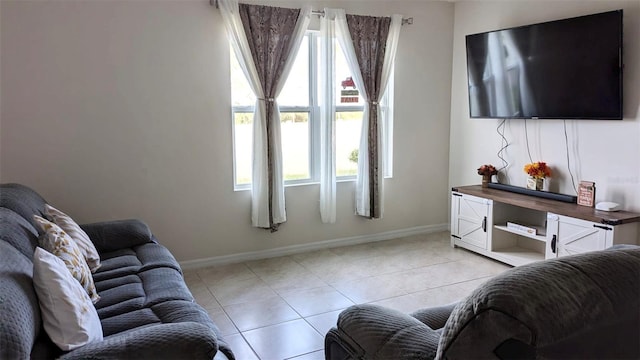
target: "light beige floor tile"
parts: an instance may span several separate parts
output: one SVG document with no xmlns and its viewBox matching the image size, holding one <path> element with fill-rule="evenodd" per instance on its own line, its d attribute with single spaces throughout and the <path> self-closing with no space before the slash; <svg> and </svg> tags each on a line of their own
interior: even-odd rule
<svg viewBox="0 0 640 360">
<path fill-rule="evenodd" d="M 324 346 L 324 338 L 312 327 L 302 319 L 292 321 L 248 331 L 243 333 L 246 340 L 262 360 L 270 360 L 285 359 L 300 355 L 322 350 Z"/>
<path fill-rule="evenodd" d="M 472 263 L 477 270 L 481 272 L 486 272 L 487 275 L 495 276 L 505 271 L 513 268 L 513 267 L 492 259 L 482 256 L 475 256 L 465 260 L 469 262 L 467 263 Z"/>
<path fill-rule="evenodd" d="M 451 262 L 452 260 L 436 253 L 428 249 L 419 249 L 421 250 L 405 251 L 396 253 L 387 256 L 388 260 L 397 263 L 399 267 L 403 270 L 415 269 L 445 262 Z"/>
<path fill-rule="evenodd" d="M 331 284 L 343 281 L 360 279 L 372 276 L 368 272 L 368 271 L 350 261 L 343 261 L 339 264 L 335 265 L 330 265 L 317 266 L 312 269 L 313 273 L 327 283 Z"/>
<path fill-rule="evenodd" d="M 323 336 L 332 328 L 336 326 L 339 314 L 345 309 L 341 309 L 325 313 L 316 315 L 304 318 L 312 326 Z"/>
<path fill-rule="evenodd" d="M 317 351 L 310 353 L 294 357 L 287 359 L 288 360 L 325 360 L 324 350 L 319 350 L 321 351 Z"/>
<path fill-rule="evenodd" d="M 224 306 L 224 309 L 236 326 L 241 331 L 245 331 L 292 320 L 299 319 L 300 317 L 297 312 L 292 309 L 285 301 L 278 297 L 275 297 L 264 300 Z"/>
<path fill-rule="evenodd" d="M 328 285 L 320 277 L 305 269 L 302 268 L 298 271 L 292 272 L 274 273 L 266 274 L 260 276 L 262 280 L 278 293 L 281 293 L 294 290 L 306 289 L 320 287 Z"/>
<path fill-rule="evenodd" d="M 339 256 L 346 261 L 351 261 L 360 259 L 364 259 L 384 255 L 383 251 L 374 247 L 374 246 L 369 243 L 353 245 L 348 246 L 338 247 L 330 249 L 331 252 Z"/>
<path fill-rule="evenodd" d="M 464 290 L 469 294 L 474 290 L 484 283 L 488 280 L 492 278 L 494 276 L 487 276 L 489 277 L 485 277 L 477 279 L 464 282 L 458 283 L 455 285 L 457 286 Z"/>
<path fill-rule="evenodd" d="M 221 309 L 220 305 L 208 288 L 204 287 L 205 288 L 196 288 L 191 291 L 196 303 L 208 310 L 216 310 Z"/>
<path fill-rule="evenodd" d="M 410 238 L 399 238 L 371 243 L 372 247 L 380 251 L 385 255 L 391 255 L 399 253 L 403 253 L 409 251 L 417 250 L 421 248 L 421 245 L 417 242 Z"/>
<path fill-rule="evenodd" d="M 464 289 L 454 284 L 431 289 L 411 294 L 416 300 L 416 304 L 421 308 L 439 306 L 450 304 L 461 300 L 468 295 L 468 292 Z"/>
<path fill-rule="evenodd" d="M 301 315 L 305 317 L 345 308 L 354 304 L 353 302 L 331 287 L 327 286 L 317 288 L 300 290 L 286 292 L 281 294 L 285 301 L 290 305 Z"/>
<path fill-rule="evenodd" d="M 327 249 L 319 250 L 292 255 L 291 258 L 303 266 L 309 269 L 313 268 L 314 266 L 331 265 L 337 265 L 343 263 L 343 259 L 334 253 Z"/>
<path fill-rule="evenodd" d="M 292 272 L 299 271 L 303 269 L 301 265 L 292 258 L 288 256 L 279 257 L 264 259 L 247 262 L 245 264 L 248 268 L 252 270 L 255 274 L 259 276 L 267 274 L 277 274 L 287 272 Z"/>
<path fill-rule="evenodd" d="M 278 296 L 266 283 L 257 277 L 237 281 L 232 283 L 226 282 L 221 285 L 211 285 L 210 289 L 215 297 L 222 306 L 241 303 L 250 302 L 261 300 Z"/>
<path fill-rule="evenodd" d="M 227 315 L 221 308 L 216 310 L 208 310 L 209 316 L 212 320 L 217 326 L 223 336 L 234 334 L 238 334 L 239 332 L 238 330 L 231 320 Z"/>
<path fill-rule="evenodd" d="M 241 360 L 260 360 L 245 340 L 241 334 L 236 334 L 234 335 L 225 336 L 226 341 L 234 353 L 236 359 Z"/>
<path fill-rule="evenodd" d="M 191 285 L 188 284 L 189 291 L 190 291 L 194 298 L 200 297 L 211 296 L 212 296 L 211 292 L 207 286 L 203 284 Z"/>
<path fill-rule="evenodd" d="M 188 270 L 183 270 L 183 276 L 187 284 L 196 284 L 202 281 L 197 273 L 197 270 L 191 269 Z"/>
<path fill-rule="evenodd" d="M 352 264 L 362 269 L 370 276 L 389 274 L 394 273 L 412 268 L 412 263 L 409 259 L 413 259 L 410 252 L 405 252 L 392 255 L 387 255 L 354 261 Z"/>
<path fill-rule="evenodd" d="M 395 277 L 392 273 L 391 275 L 382 275 L 360 279 L 343 281 L 331 285 L 356 304 L 362 303 L 366 303 L 403 295 L 407 293 L 402 284 L 395 281 Z"/>
<path fill-rule="evenodd" d="M 415 289 L 433 288 L 461 282 L 497 274 L 497 269 L 494 269 L 492 265 L 488 266 L 480 266 L 476 263 L 465 260 L 451 262 L 443 263 L 416 269 L 411 272 L 406 278 L 408 282 L 414 282 L 413 286 L 410 284 L 405 286 Z"/>
<path fill-rule="evenodd" d="M 237 281 L 245 280 L 258 277 L 244 264 L 241 263 L 237 264 L 229 264 L 205 268 L 198 270 L 198 275 L 206 285 L 223 285 L 229 283 L 233 283 Z"/>
</svg>

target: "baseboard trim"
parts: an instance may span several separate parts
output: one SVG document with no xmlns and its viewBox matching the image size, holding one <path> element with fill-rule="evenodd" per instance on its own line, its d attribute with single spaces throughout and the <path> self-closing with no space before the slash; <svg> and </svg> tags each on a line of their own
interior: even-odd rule
<svg viewBox="0 0 640 360">
<path fill-rule="evenodd" d="M 194 269 L 212 266 L 256 260 L 275 257 L 284 256 L 305 252 L 358 244 L 387 240 L 415 235 L 439 232 L 448 230 L 450 224 L 440 224 L 414 227 L 389 231 L 380 233 L 341 238 L 321 241 L 307 244 L 294 245 L 265 250 L 239 253 L 202 259 L 184 261 L 180 262 L 180 266 L 184 269 Z"/>
</svg>

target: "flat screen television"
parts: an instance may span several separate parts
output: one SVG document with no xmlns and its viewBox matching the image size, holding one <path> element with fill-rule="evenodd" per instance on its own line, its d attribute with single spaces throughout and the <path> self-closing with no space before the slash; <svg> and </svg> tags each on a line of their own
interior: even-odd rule
<svg viewBox="0 0 640 360">
<path fill-rule="evenodd" d="M 466 36 L 467 66 L 470 118 L 543 119 L 608 119 L 619 120 L 623 118 L 622 54 L 622 10 L 608 12 L 494 31 Z"/>
</svg>

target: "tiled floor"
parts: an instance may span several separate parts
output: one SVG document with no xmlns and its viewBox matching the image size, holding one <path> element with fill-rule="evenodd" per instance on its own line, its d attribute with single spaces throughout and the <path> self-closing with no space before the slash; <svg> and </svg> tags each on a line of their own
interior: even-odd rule
<svg viewBox="0 0 640 360">
<path fill-rule="evenodd" d="M 376 303 L 406 312 L 429 306 L 446 304 L 461 299 L 485 280 L 511 267 L 462 249 L 450 247 L 449 233 L 443 232 L 366 244 L 323 250 L 276 258 L 185 271 L 185 279 L 197 302 L 206 308 L 239 359 L 279 360 L 284 359 L 309 360 L 324 359 L 323 347 L 324 335 L 336 322 L 338 314 L 350 305 L 361 303 Z"/>
</svg>

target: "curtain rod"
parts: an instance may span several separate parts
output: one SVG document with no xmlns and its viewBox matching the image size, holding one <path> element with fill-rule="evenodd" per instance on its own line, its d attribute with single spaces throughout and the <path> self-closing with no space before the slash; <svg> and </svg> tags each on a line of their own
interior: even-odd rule
<svg viewBox="0 0 640 360">
<path fill-rule="evenodd" d="M 408 17 L 410 18 L 403 18 L 402 21 L 402 25 L 408 24 L 409 25 L 413 24 L 413 17 Z M 313 10 L 312 9 L 311 14 L 320 16 L 324 16 L 325 14 L 326 13 L 322 10 Z M 216 0 L 215 0 L 216 2 L 218 1 Z"/>
<path fill-rule="evenodd" d="M 410 18 L 403 18 L 402 21 L 402 25 L 409 25 L 413 24 L 413 17 L 408 17 Z M 324 16 L 324 14 L 325 14 L 323 10 L 312 10 L 311 13 L 312 14 L 320 16 Z M 210 5 L 214 6 L 217 8 L 219 8 L 218 0 L 210 0 Z"/>
</svg>

